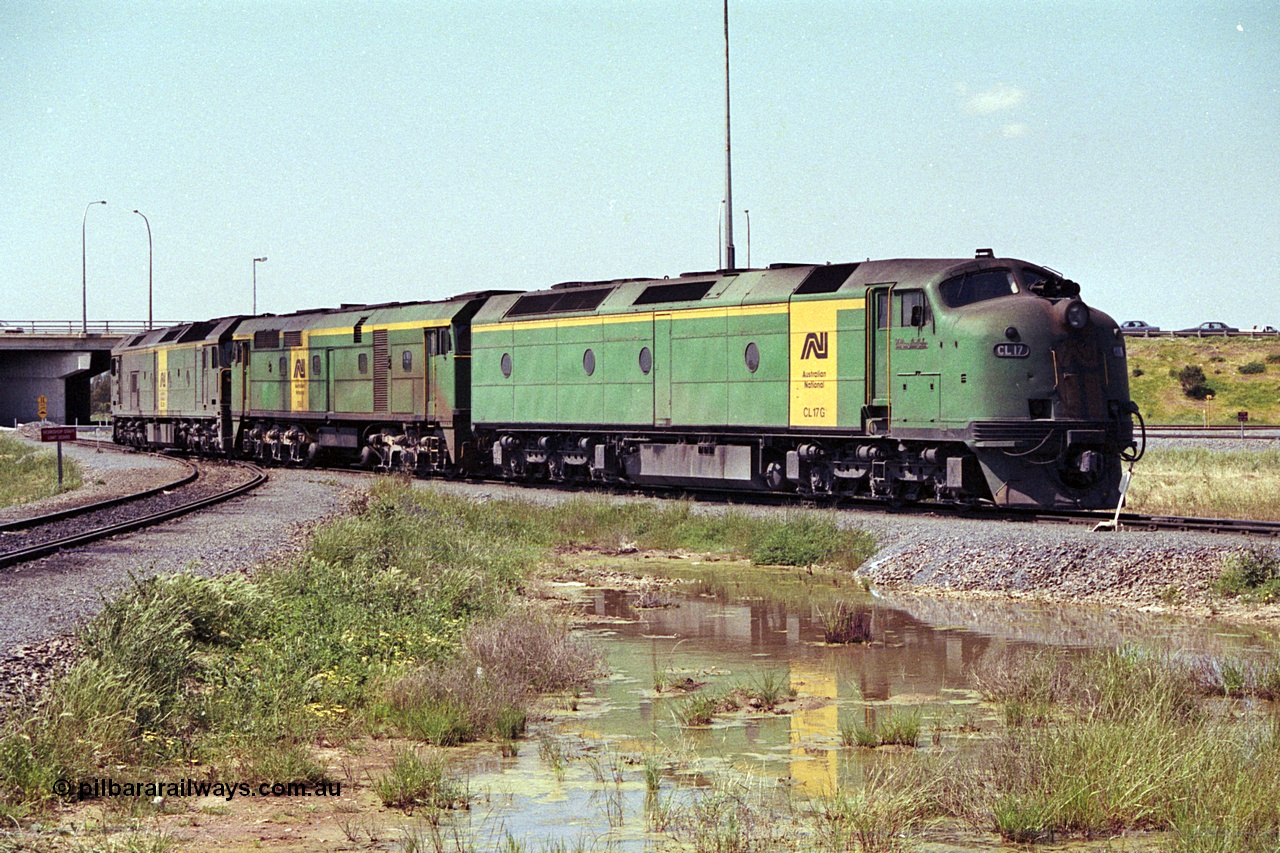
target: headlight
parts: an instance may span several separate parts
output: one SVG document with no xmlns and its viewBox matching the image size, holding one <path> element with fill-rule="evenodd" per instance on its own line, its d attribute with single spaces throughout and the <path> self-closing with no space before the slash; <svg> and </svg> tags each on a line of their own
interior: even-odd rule
<svg viewBox="0 0 1280 853">
<path fill-rule="evenodd" d="M 1082 301 L 1076 300 L 1072 300 L 1068 305 L 1065 312 L 1065 319 L 1068 326 L 1074 330 L 1079 331 L 1085 328 L 1088 323 L 1089 317 L 1089 309 Z"/>
</svg>

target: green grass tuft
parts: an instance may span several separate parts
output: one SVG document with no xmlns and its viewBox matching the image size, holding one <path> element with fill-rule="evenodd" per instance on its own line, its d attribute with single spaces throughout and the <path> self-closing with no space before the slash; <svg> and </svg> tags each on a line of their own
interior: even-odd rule
<svg viewBox="0 0 1280 853">
<path fill-rule="evenodd" d="M 65 455 L 63 459 L 63 489 L 58 488 L 56 452 L 37 447 L 7 435 L 0 435 L 0 508 L 29 502 L 78 488 L 83 484 L 83 472 L 81 466 Z"/>
</svg>

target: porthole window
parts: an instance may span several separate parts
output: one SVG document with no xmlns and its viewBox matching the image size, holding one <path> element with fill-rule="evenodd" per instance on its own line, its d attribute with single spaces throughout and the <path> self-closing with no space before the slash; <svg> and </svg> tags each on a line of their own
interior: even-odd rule
<svg viewBox="0 0 1280 853">
<path fill-rule="evenodd" d="M 652 368 L 652 353 L 648 347 L 642 347 L 639 353 L 639 366 L 643 375 L 648 375 Z"/>
<path fill-rule="evenodd" d="M 504 353 L 501 358 L 500 367 L 501 367 L 502 375 L 506 378 L 510 378 L 512 371 L 512 361 L 510 353 Z"/>
<path fill-rule="evenodd" d="M 369 366 L 369 358 L 367 353 L 359 353 L 357 365 L 359 374 L 367 374 Z"/>
<path fill-rule="evenodd" d="M 756 373 L 760 363 L 760 354 L 757 346 L 754 342 L 750 342 L 746 347 L 744 354 L 744 358 L 745 364 L 749 372 Z"/>
<path fill-rule="evenodd" d="M 412 368 L 412 354 L 411 350 L 404 350 L 402 353 L 402 367 L 405 372 L 409 372 Z"/>
<path fill-rule="evenodd" d="M 589 376 L 593 375 L 596 366 L 594 353 L 592 349 L 589 348 L 585 350 L 583 358 L 583 368 L 585 373 Z"/>
<path fill-rule="evenodd" d="M 279 359 L 279 372 L 282 377 L 286 375 L 288 370 L 287 357 L 281 356 Z"/>
<path fill-rule="evenodd" d="M 321 373 L 321 358 L 318 354 L 312 356 L 312 372 L 313 378 L 319 376 Z"/>
</svg>

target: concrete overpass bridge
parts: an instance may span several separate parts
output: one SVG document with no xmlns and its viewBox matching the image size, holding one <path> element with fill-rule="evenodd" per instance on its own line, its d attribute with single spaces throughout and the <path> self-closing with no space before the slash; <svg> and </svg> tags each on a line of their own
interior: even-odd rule
<svg viewBox="0 0 1280 853">
<path fill-rule="evenodd" d="M 47 420 L 60 424 L 85 423 L 90 420 L 90 379 L 110 368 L 110 352 L 113 346 L 127 336 L 145 331 L 148 324 L 136 322 L 102 322 L 89 324 L 85 331 L 80 321 L 0 321 L 0 425 L 38 420 L 37 397 L 47 397 Z M 154 325 L 160 327 L 174 324 L 165 322 Z"/>
</svg>

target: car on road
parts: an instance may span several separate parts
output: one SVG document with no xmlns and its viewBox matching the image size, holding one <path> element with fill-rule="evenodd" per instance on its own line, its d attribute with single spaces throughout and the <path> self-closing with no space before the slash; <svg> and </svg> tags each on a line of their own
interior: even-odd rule
<svg viewBox="0 0 1280 853">
<path fill-rule="evenodd" d="M 1159 332 L 1160 328 L 1140 320 L 1131 320 L 1123 322 L 1120 326 L 1123 333 L 1130 334 L 1143 334 L 1153 332 Z"/>
<path fill-rule="evenodd" d="M 1239 331 L 1235 327 L 1231 327 L 1224 323 L 1220 322 L 1205 322 L 1196 327 L 1181 330 L 1181 334 L 1192 334 L 1201 336 L 1208 335 L 1224 335 Z"/>
</svg>

